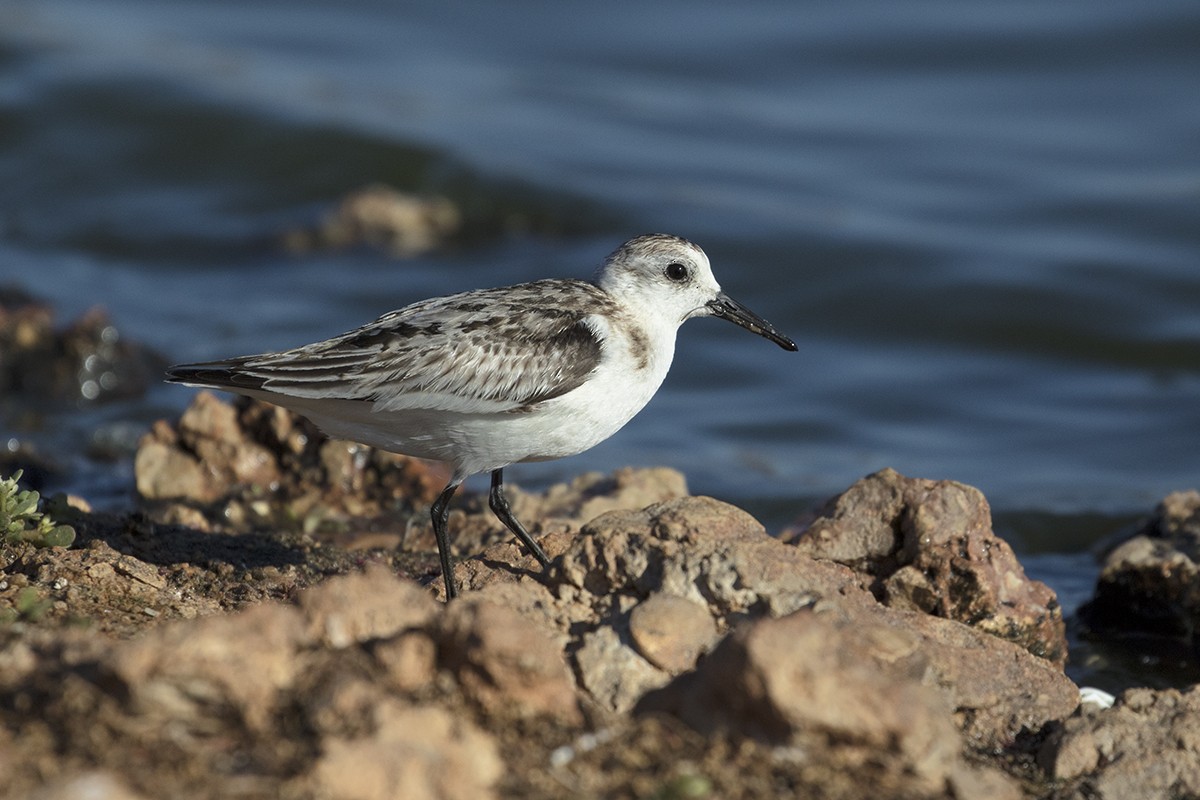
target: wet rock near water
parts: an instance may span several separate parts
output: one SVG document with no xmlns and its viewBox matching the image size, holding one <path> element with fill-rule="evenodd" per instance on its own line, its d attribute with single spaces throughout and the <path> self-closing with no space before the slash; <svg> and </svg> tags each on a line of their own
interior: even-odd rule
<svg viewBox="0 0 1200 800">
<path fill-rule="evenodd" d="M 785 532 L 784 537 L 811 556 L 843 563 L 865 577 L 874 596 L 887 607 L 911 610 L 955 620 L 1019 644 L 1032 653 L 1061 666 L 1066 662 L 1067 648 L 1062 610 L 1052 590 L 1040 581 L 1028 579 L 1010 546 L 993 532 L 988 502 L 977 489 L 956 482 L 906 478 L 889 469 L 864 478 L 832 501 L 806 524 Z"/>
<path fill-rule="evenodd" d="M 377 248 L 397 257 L 412 257 L 437 249 L 459 232 L 463 222 L 461 213 L 453 202 L 443 197 L 425 197 L 402 193 L 388 186 L 372 185 L 348 194 L 313 227 L 288 230 L 282 237 L 282 244 L 288 251 L 296 253 L 367 246 Z"/>
<path fill-rule="evenodd" d="M 6 415 L 39 414 L 49 409 L 70 407 L 141 396 L 151 384 L 158 381 L 167 361 L 152 351 L 123 337 L 103 308 L 94 308 L 64 327 L 58 327 L 52 309 L 32 296 L 14 288 L 0 288 L 0 396 L 4 402 L 0 408 Z"/>
<path fill-rule="evenodd" d="M 1166 647 L 1178 642 L 1190 651 L 1195 662 L 1200 662 L 1200 491 L 1175 492 L 1165 498 L 1146 522 L 1135 534 L 1115 547 L 1108 553 L 1092 599 L 1080 609 L 1080 617 L 1092 631 L 1103 635 L 1134 640 L 1144 647 L 1157 637 Z"/>
</svg>

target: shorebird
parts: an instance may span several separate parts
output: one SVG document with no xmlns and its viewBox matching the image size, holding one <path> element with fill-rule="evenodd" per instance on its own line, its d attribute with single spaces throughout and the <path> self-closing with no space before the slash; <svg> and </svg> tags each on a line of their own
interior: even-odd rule
<svg viewBox="0 0 1200 800">
<path fill-rule="evenodd" d="M 545 568 L 550 560 L 512 512 L 503 491 L 503 469 L 513 463 L 554 459 L 580 453 L 609 438 L 645 406 L 664 380 L 672 361 L 678 327 L 686 320 L 709 315 L 728 320 L 793 352 L 797 344 L 722 291 L 701 248 L 677 235 L 653 234 L 630 239 L 609 255 L 591 281 L 568 279 L 543 280 L 428 299 L 391 312 L 353 331 L 295 349 L 170 367 L 167 381 L 223 390 L 275 403 L 307 417 L 331 437 L 344 438 L 400 454 L 444 462 L 453 469 L 451 479 L 430 509 L 448 601 L 457 596 L 447 526 L 450 499 L 468 476 L 490 472 L 489 508 Z"/>
</svg>

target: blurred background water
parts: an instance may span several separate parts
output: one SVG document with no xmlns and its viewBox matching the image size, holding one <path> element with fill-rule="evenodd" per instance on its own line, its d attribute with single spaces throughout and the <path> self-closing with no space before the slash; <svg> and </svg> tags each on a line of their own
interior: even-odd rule
<svg viewBox="0 0 1200 800">
<path fill-rule="evenodd" d="M 685 470 L 692 490 L 744 505 L 775 531 L 813 503 L 886 465 L 912 476 L 959 479 L 982 489 L 1030 573 L 1052 584 L 1069 611 L 1091 593 L 1097 543 L 1129 526 L 1168 492 L 1200 485 L 1200 6 L 1190 0 L 1106 3 L 849 2 L 475 3 L 306 0 L 0 0 L 0 278 L 49 300 L 65 320 L 102 303 L 122 332 L 181 362 L 297 345 L 349 329 L 387 310 L 428 296 L 543 277 L 587 275 L 624 238 L 650 230 L 682 234 L 704 246 L 725 289 L 802 344 L 794 356 L 722 322 L 694 321 L 682 330 L 674 368 L 654 402 L 616 438 L 575 459 L 513 468 L 509 480 L 531 489 L 592 469 L 664 464 Z M 404 261 L 370 249 L 296 256 L 277 246 L 280 231 L 310 223 L 348 192 L 378 181 L 411 193 L 449 196 L 473 224 L 457 246 Z M 140 400 L 63 416 L 34 435 L 83 454 L 97 429 L 178 414 L 192 391 L 164 385 Z M 94 500 L 128 503 L 129 465 L 81 461 L 66 486 Z"/>
</svg>

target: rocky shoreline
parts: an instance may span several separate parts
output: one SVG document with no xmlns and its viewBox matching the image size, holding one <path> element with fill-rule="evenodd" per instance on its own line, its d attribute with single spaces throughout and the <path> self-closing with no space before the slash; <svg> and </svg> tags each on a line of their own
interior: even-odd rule
<svg viewBox="0 0 1200 800">
<path fill-rule="evenodd" d="M 644 797 L 649 798 L 1171 798 L 1200 796 L 1200 691 L 1130 689 L 1110 707 L 1080 702 L 1080 689 L 1062 672 L 1068 653 L 1062 609 L 1050 588 L 1027 577 L 1008 544 L 995 535 L 984 495 L 960 483 L 907 478 L 889 470 L 868 476 L 777 537 L 737 507 L 688 493 L 683 475 L 663 468 L 584 476 L 536 495 L 512 489 L 513 506 L 554 561 L 545 573 L 515 546 L 480 498 L 469 499 L 450 516 L 464 597 L 445 605 L 426 508 L 444 479 L 429 465 L 324 437 L 302 419 L 247 399 L 230 404 L 202 392 L 177 421 L 155 424 L 135 454 L 138 508 L 120 513 L 95 513 L 81 500 L 59 501 L 50 511 L 77 534 L 68 548 L 4 540 L 0 547 L 0 796 L 47 798 L 265 797 L 328 798 Z M 1168 497 L 1138 536 L 1113 549 L 1086 620 L 1114 636 L 1145 628 L 1195 647 L 1200 493 Z"/>
</svg>

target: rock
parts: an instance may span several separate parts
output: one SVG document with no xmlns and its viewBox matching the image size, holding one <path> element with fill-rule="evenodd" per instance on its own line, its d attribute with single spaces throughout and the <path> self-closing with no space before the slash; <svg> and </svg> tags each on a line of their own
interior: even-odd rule
<svg viewBox="0 0 1200 800">
<path fill-rule="evenodd" d="M 1023 732 L 1041 730 L 1045 725 L 1073 713 L 1079 702 L 1079 688 L 1054 665 L 1011 643 L 957 622 L 912 611 L 895 610 L 878 606 L 850 611 L 843 617 L 848 629 L 891 629 L 893 634 L 874 641 L 877 660 L 903 663 L 924 676 L 923 681 L 942 690 L 954 712 L 955 722 L 973 748 L 1000 750 L 1010 747 Z"/>
<path fill-rule="evenodd" d="M 329 739 L 313 771 L 313 789 L 320 796 L 346 800 L 408 800 L 413 797 L 433 800 L 485 800 L 496 796 L 492 788 L 503 774 L 503 764 L 494 740 L 469 722 L 438 707 L 407 707 L 395 701 L 386 701 L 373 711 L 375 731 L 363 739 Z"/>
<path fill-rule="evenodd" d="M 916 610 L 964 623 L 1013 642 L 1061 667 L 1066 662 L 1067 648 L 1062 611 L 1051 588 L 1027 577 L 1009 545 L 992 532 L 989 506 L 980 491 L 960 483 L 906 478 L 889 469 L 864 478 L 830 503 L 815 520 L 784 535 L 805 554 L 847 565 L 869 578 L 872 593 L 887 606 Z"/>
<path fill-rule="evenodd" d="M 54 628 L 43 628 L 28 614 L 0 627 L 0 795 L 26 796 L 50 774 L 74 775 L 90 769 L 121 776 L 146 796 L 559 796 L 663 796 L 696 790 L 719 796 L 811 795 L 850 800 L 864 796 L 920 798 L 1015 797 L 1012 782 L 992 768 L 964 764 L 1016 762 L 1022 778 L 1036 784 L 1028 750 L 1076 710 L 1080 692 L 1055 665 L 1015 644 L 913 605 L 884 606 L 876 578 L 774 539 L 747 513 L 709 498 L 676 497 L 636 510 L 612 510 L 584 523 L 568 516 L 592 509 L 604 482 L 620 497 L 636 498 L 633 471 L 555 489 L 530 501 L 561 508 L 562 517 L 532 521 L 554 563 L 544 572 L 508 536 L 457 566 L 465 594 L 447 605 L 433 601 L 441 581 L 424 588 L 393 576 L 405 557 L 344 552 L 327 562 L 327 547 L 302 534 L 201 532 L 164 526 L 138 516 L 80 518 L 81 547 L 59 552 L 15 548 L 0 554 L 0 602 L 33 595 Z M 295 419 L 262 406 L 237 406 L 235 415 L 199 411 L 184 430 L 167 429 L 176 442 L 201 430 L 213 443 L 247 438 L 271 452 L 283 486 L 331 482 L 316 497 L 357 498 L 369 506 L 377 461 L 311 438 Z M 1108 763 L 1081 733 L 1046 762 L 1080 785 Z M 670 473 L 649 481 L 647 492 L 672 491 Z M 86 606 L 95 627 L 81 628 L 71 614 Z M 491 512 L 457 510 L 466 525 Z M 1036 796 L 1051 797 L 1056 787 L 1038 784 Z"/>
<path fill-rule="evenodd" d="M 599 706 L 614 713 L 624 713 L 630 710 L 646 692 L 661 687 L 669 681 L 670 675 L 654 666 L 623 641 L 615 628 L 599 627 L 582 634 L 580 644 L 573 655 L 581 686 Z"/>
<path fill-rule="evenodd" d="M 428 505 L 446 482 L 436 468 L 420 461 L 349 442 L 328 439 L 310 421 L 277 406 L 241 397 L 227 404 L 206 391 L 198 393 L 175 427 L 160 420 L 142 440 L 134 460 L 138 493 L 158 520 L 182 519 L 198 505 L 207 507 L 209 525 L 244 530 L 265 527 L 298 526 L 309 532 L 330 524 L 366 526 L 371 518 L 394 516 L 401 500 L 413 507 Z M 390 527 L 403 528 L 406 522 L 393 519 Z"/>
<path fill-rule="evenodd" d="M 1114 800 L 1137 797 L 1141 800 L 1172 800 L 1176 798 L 1200 796 L 1200 686 L 1185 691 L 1138 689 L 1127 690 L 1110 709 L 1082 712 L 1066 720 L 1042 746 L 1038 760 L 1055 780 L 1067 782 L 1071 793 L 1062 792 L 1057 796 Z"/>
<path fill-rule="evenodd" d="M 180 449 L 166 424 L 160 421 L 142 442 L 135 456 L 136 491 L 144 498 L 186 498 L 201 502 L 209 502 L 217 498 L 221 492 L 211 474 L 199 460 Z"/>
<path fill-rule="evenodd" d="M 839 597 L 849 602 L 874 603 L 855 575 L 844 567 L 815 560 L 767 535 L 760 523 L 744 511 L 710 498 L 686 497 L 634 511 L 610 512 L 588 523 L 552 567 L 551 581 L 602 599 L 619 593 L 641 600 L 658 591 L 695 602 L 708 608 L 724 625 L 748 615 L 781 615 L 807 606 L 824 597 Z"/>
<path fill-rule="evenodd" d="M 280 479 L 280 469 L 270 450 L 247 435 L 239 423 L 237 410 L 208 391 L 199 392 L 181 417 L 176 430 L 160 420 L 141 443 L 135 456 L 135 474 L 138 491 L 143 498 L 154 500 L 179 498 L 201 503 L 209 503 L 227 494 L 239 484 L 271 485 Z"/>
<path fill-rule="evenodd" d="M 215 616 L 187 623 L 176 623 L 151 632 L 119 648 L 106 663 L 107 672 L 118 681 L 138 712 L 152 718 L 173 720 L 177 725 L 203 730 L 211 726 L 213 720 L 231 712 L 251 730 L 263 732 L 273 727 L 279 692 L 292 684 L 301 666 L 294 656 L 303 638 L 303 620 L 296 608 L 264 603 L 234 616 Z"/>
<path fill-rule="evenodd" d="M 705 606 L 691 600 L 655 592 L 631 611 L 629 623 L 631 638 L 638 651 L 657 667 L 673 675 L 694 667 L 698 657 L 709 650 L 716 643 L 717 631 L 714 619 Z"/>
<path fill-rule="evenodd" d="M 118 777 L 103 771 L 89 771 L 82 773 L 58 778 L 29 796 L 28 800 L 140 800 L 145 796 L 129 789 Z"/>
<path fill-rule="evenodd" d="M 280 479 L 280 470 L 276 458 L 270 449 L 252 438 L 240 423 L 238 411 L 233 405 L 219 400 L 210 392 L 204 391 L 199 393 L 180 418 L 178 427 L 179 439 L 196 457 L 199 462 L 224 483 L 269 486 Z"/>
<path fill-rule="evenodd" d="M 522 491 L 519 487 L 507 485 L 505 491 L 515 514 L 540 541 L 544 549 L 548 547 L 546 537 L 558 537 L 559 541 L 568 542 L 576 536 L 583 524 L 608 511 L 615 510 L 639 510 L 649 505 L 683 497 L 687 494 L 685 478 L 678 471 L 665 468 L 631 468 L 625 467 L 607 475 L 597 472 L 584 474 L 567 484 L 555 484 L 541 494 Z M 512 535 L 487 507 L 486 498 L 469 496 L 453 505 L 449 521 L 450 539 L 456 551 L 464 555 L 479 553 L 499 543 L 511 544 L 514 540 Z M 541 572 L 540 566 L 526 558 L 526 552 L 514 548 L 491 550 L 488 555 Z M 421 547 L 430 551 L 435 547 L 428 516 L 419 518 L 419 539 L 407 538 L 404 544 L 407 548 Z M 470 570 L 459 581 L 469 581 L 478 576 L 487 584 L 497 577 Z M 547 549 L 552 559 L 557 553 Z"/>
<path fill-rule="evenodd" d="M 398 691 L 408 693 L 419 691 L 432 683 L 437 673 L 437 645 L 433 638 L 424 632 L 407 631 L 392 638 L 378 642 L 372 649 L 373 655 L 382 668 L 391 687 Z"/>
<path fill-rule="evenodd" d="M 722 641 L 696 672 L 680 677 L 664 690 L 646 696 L 637 711 L 670 712 L 703 733 L 733 732 L 779 746 L 796 746 L 817 740 L 836 753 L 839 763 L 855 764 L 869 774 L 880 770 L 892 777 L 911 776 L 917 792 L 931 794 L 953 785 L 957 796 L 975 796 L 986 785 L 989 797 L 1017 797 L 1019 792 L 996 772 L 983 778 L 961 760 L 962 743 L 951 721 L 947 700 L 905 665 L 880 661 L 871 643 L 876 637 L 893 638 L 891 630 L 842 626 L 820 614 L 805 610 L 782 617 L 746 624 Z M 865 779 L 872 784 L 881 779 L 873 774 Z"/>
<path fill-rule="evenodd" d="M 315 228 L 290 230 L 283 235 L 283 245 L 289 251 L 299 253 L 364 245 L 380 248 L 397 257 L 411 257 L 436 249 L 457 232 L 462 223 L 460 211 L 450 200 L 441 197 L 425 198 L 402 193 L 386 186 L 374 185 L 350 193 Z"/>
<path fill-rule="evenodd" d="M 576 725 L 581 719 L 575 696 L 574 683 L 560 648 L 546 632 L 507 607 L 468 597 L 451 604 L 440 620 L 436 637 L 439 644 L 439 664 L 453 672 L 466 693 L 491 713 L 519 716 L 547 715 Z"/>
<path fill-rule="evenodd" d="M 698 639 L 680 638 L 679 645 L 688 651 L 708 642 L 711 631 L 722 631 L 743 618 L 792 612 L 826 597 L 840 597 L 848 602 L 875 603 L 847 569 L 813 560 L 767 535 L 761 525 L 744 511 L 708 498 L 686 497 L 659 504 L 637 511 L 612 511 L 592 520 L 573 538 L 545 576 L 557 598 L 549 615 L 556 626 L 581 643 L 572 658 L 581 684 L 601 706 L 615 712 L 631 707 L 645 691 L 665 684 L 671 673 L 654 665 L 647 656 L 683 661 L 688 655 L 669 656 L 653 642 L 654 605 L 663 602 L 690 617 L 708 616 L 708 621 L 698 623 Z M 644 601 L 652 604 L 636 627 L 647 657 L 633 648 L 632 614 Z M 667 601 L 650 601 L 655 596 L 674 598 Z M 681 602 L 695 607 L 683 613 Z"/>
<path fill-rule="evenodd" d="M 662 467 L 654 468 L 623 467 L 608 475 L 597 472 L 586 473 L 568 483 L 552 485 L 542 494 L 533 495 L 522 492 L 513 492 L 512 503 L 520 518 L 569 520 L 585 523 L 609 511 L 641 509 L 651 505 L 688 496 L 685 476 L 677 470 Z"/>
<path fill-rule="evenodd" d="M 0 291 L 0 395 L 7 403 L 14 403 L 40 413 L 49 408 L 97 403 L 141 396 L 152 383 L 156 383 L 166 365 L 165 359 L 145 347 L 124 339 L 103 308 L 93 308 L 69 326 L 60 330 L 55 328 L 53 310 L 23 292 Z"/>
<path fill-rule="evenodd" d="M 376 639 L 390 638 L 408 629 L 423 627 L 431 621 L 437 612 L 437 605 L 429 593 L 411 582 L 398 580 L 388 569 L 375 565 L 362 572 L 335 577 L 302 593 L 297 600 L 306 618 L 308 635 L 338 649 Z"/>
<path fill-rule="evenodd" d="M 854 659 L 868 658 L 893 673 L 919 678 L 921 683 L 937 690 L 944 698 L 942 707 L 954 710 L 952 718 L 968 742 L 979 748 L 1002 749 L 1009 746 L 1023 730 L 1039 730 L 1049 722 L 1064 718 L 1078 706 L 1078 688 L 1055 667 L 1014 645 L 958 623 L 915 612 L 893 610 L 873 604 L 844 603 L 832 597 L 811 607 L 827 625 L 833 626 L 854 642 L 845 644 L 837 637 L 837 646 L 855 653 Z M 715 656 L 715 651 L 698 667 L 702 671 Z"/>
<path fill-rule="evenodd" d="M 956 622 L 918 612 L 884 607 L 865 589 L 861 578 L 844 566 L 812 557 L 773 538 L 749 514 L 711 499 L 690 497 L 652 506 L 638 512 L 611 512 L 589 522 L 554 563 L 547 579 L 557 600 L 546 616 L 561 631 L 575 631 L 571 637 L 583 642 L 573 657 L 580 682 L 604 708 L 618 709 L 664 679 L 665 674 L 627 645 L 636 641 L 631 620 L 638 605 L 657 595 L 670 596 L 706 609 L 716 631 L 726 631 L 749 619 L 785 615 L 807 607 L 841 620 L 845 626 L 895 631 L 877 657 L 908 664 L 944 694 L 964 735 L 981 747 L 1005 747 L 1025 728 L 1035 730 L 1072 712 L 1078 703 L 1078 689 L 1057 667 L 1012 644 Z"/>
<path fill-rule="evenodd" d="M 1194 654 L 1200 652 L 1200 491 L 1174 492 L 1161 502 L 1150 519 L 1131 537 L 1112 550 L 1107 556 L 1092 599 L 1080 609 L 1079 616 L 1094 631 L 1110 635 L 1136 637 L 1143 648 L 1148 636 L 1180 642 Z"/>
</svg>

